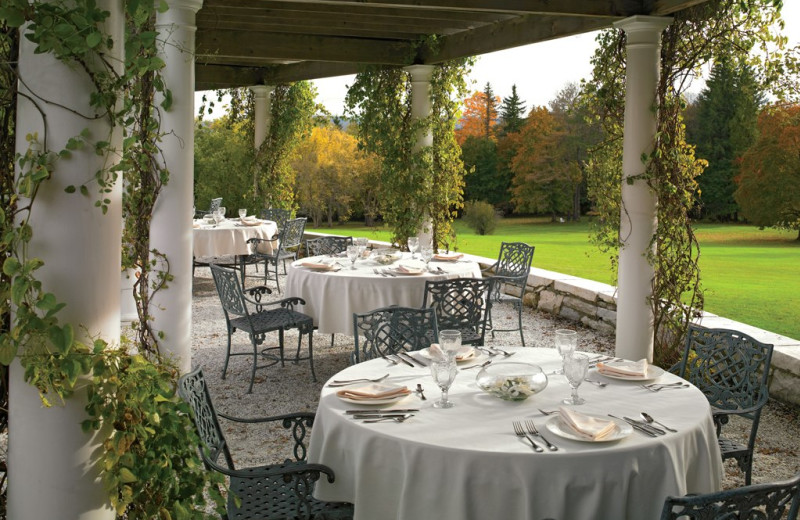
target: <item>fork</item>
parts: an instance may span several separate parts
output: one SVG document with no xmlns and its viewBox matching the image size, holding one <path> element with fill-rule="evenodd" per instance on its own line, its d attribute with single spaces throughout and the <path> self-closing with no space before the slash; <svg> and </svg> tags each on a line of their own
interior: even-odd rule
<svg viewBox="0 0 800 520">
<path fill-rule="evenodd" d="M 512 421 L 512 425 L 515 433 L 518 437 L 526 439 L 532 446 L 535 452 L 540 453 L 544 451 L 543 448 L 536 444 L 531 437 L 526 434 L 522 427 L 522 424 L 518 421 Z"/>
<path fill-rule="evenodd" d="M 650 387 L 643 385 L 639 385 L 643 388 L 651 392 L 658 392 L 662 390 L 677 389 L 686 388 L 690 386 L 689 384 L 682 384 L 678 385 L 668 386 L 654 387 Z"/>
<path fill-rule="evenodd" d="M 538 409 L 539 412 L 545 415 L 550 415 L 558 413 L 557 411 L 548 411 L 540 409 Z"/>
<path fill-rule="evenodd" d="M 480 346 L 475 348 L 485 353 L 490 357 L 494 357 L 495 356 L 499 354 L 493 350 L 488 348 L 489 347 L 482 347 Z"/>
<path fill-rule="evenodd" d="M 375 423 L 385 421 L 392 421 L 396 422 L 401 423 L 410 418 L 414 416 L 413 414 L 407 414 L 400 416 L 386 417 L 371 419 L 366 419 L 361 422 L 366 423 Z"/>
<path fill-rule="evenodd" d="M 467 367 L 461 368 L 461 370 L 467 370 L 477 368 L 482 368 L 490 364 L 493 361 L 490 359 L 479 365 L 474 365 Z"/>
<path fill-rule="evenodd" d="M 353 383 L 362 382 L 368 382 L 377 383 L 382 381 L 390 375 L 388 373 L 378 378 L 362 378 L 347 380 L 334 380 L 327 386 L 341 386 L 348 385 Z"/>
<path fill-rule="evenodd" d="M 386 277 L 387 275 L 381 272 L 376 268 L 373 269 L 373 270 L 376 275 L 380 275 L 381 276 Z"/>
<path fill-rule="evenodd" d="M 589 378 L 585 378 L 584 381 L 588 382 L 597 386 L 600 388 L 604 388 L 608 384 L 606 383 L 594 380 Z"/>
<path fill-rule="evenodd" d="M 505 357 L 509 357 L 515 354 L 517 352 L 509 352 L 495 347 L 491 347 L 491 351 L 492 350 L 505 356 Z"/>
<path fill-rule="evenodd" d="M 558 447 L 549 442 L 544 436 L 540 434 L 533 421 L 531 420 L 526 420 L 525 424 L 529 434 L 539 437 L 546 443 L 547 447 L 550 451 L 557 451 Z"/>
</svg>

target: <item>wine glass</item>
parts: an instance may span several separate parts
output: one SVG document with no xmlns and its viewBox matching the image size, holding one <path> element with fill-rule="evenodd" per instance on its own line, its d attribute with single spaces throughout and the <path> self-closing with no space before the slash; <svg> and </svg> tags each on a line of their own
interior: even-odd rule
<svg viewBox="0 0 800 520">
<path fill-rule="evenodd" d="M 414 259 L 417 251 L 419 247 L 419 238 L 417 237 L 409 237 L 408 240 L 408 247 L 410 252 L 412 253 L 411 258 Z"/>
<path fill-rule="evenodd" d="M 459 350 L 461 346 L 462 338 L 461 332 L 459 330 L 451 329 L 447 329 L 439 331 L 439 343 L 440 347 L 444 352 L 456 354 Z"/>
<path fill-rule="evenodd" d="M 420 250 L 421 257 L 425 264 L 426 270 L 430 270 L 429 263 L 433 256 L 433 249 L 429 247 L 422 247 Z"/>
<path fill-rule="evenodd" d="M 588 356 L 584 354 L 574 352 L 565 358 L 564 363 L 564 371 L 568 381 L 572 390 L 571 396 L 561 401 L 566 404 L 579 405 L 585 403 L 584 399 L 578 396 L 578 388 L 581 384 L 586 376 L 588 369 Z"/>
<path fill-rule="evenodd" d="M 351 262 L 351 270 L 356 270 L 355 265 L 356 260 L 359 255 L 359 246 L 355 245 L 348 245 L 346 251 L 347 257 Z"/>
<path fill-rule="evenodd" d="M 566 357 L 572 354 L 576 350 L 577 344 L 577 332 L 569 329 L 557 329 L 555 332 L 555 346 L 559 353 L 562 359 L 562 368 Z M 563 368 L 555 371 L 555 374 L 564 374 Z"/>
<path fill-rule="evenodd" d="M 430 365 L 431 374 L 434 381 L 442 391 L 441 399 L 433 403 L 433 407 L 438 408 L 450 408 L 454 406 L 453 402 L 448 400 L 448 391 L 457 374 L 456 354 L 455 351 L 451 352 L 445 350 L 446 355 L 444 359 L 435 359 L 431 361 Z"/>
<path fill-rule="evenodd" d="M 368 239 L 365 237 L 358 237 L 356 238 L 355 239 L 355 244 L 358 246 L 359 250 L 359 256 L 362 257 L 367 248 L 368 244 Z"/>
<path fill-rule="evenodd" d="M 240 218 L 240 219 L 244 219 L 247 215 L 247 209 L 240 209 L 242 208 L 238 209 L 238 214 Z"/>
<path fill-rule="evenodd" d="M 220 217 L 220 220 L 223 221 L 225 220 L 226 210 L 226 208 L 222 206 L 220 206 L 217 211 Z"/>
</svg>

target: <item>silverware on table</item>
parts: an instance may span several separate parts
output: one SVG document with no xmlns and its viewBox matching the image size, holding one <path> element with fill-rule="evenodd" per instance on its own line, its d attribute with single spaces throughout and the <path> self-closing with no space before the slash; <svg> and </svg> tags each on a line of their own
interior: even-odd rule
<svg viewBox="0 0 800 520">
<path fill-rule="evenodd" d="M 526 420 L 525 424 L 529 434 L 539 437 L 546 443 L 547 447 L 550 451 L 558 451 L 558 447 L 554 445 L 542 435 L 541 435 L 536 427 L 534 422 L 531 420 Z"/>
<path fill-rule="evenodd" d="M 399 409 L 388 408 L 384 409 L 375 409 L 371 410 L 367 409 L 353 409 L 345 410 L 345 415 L 355 415 L 370 414 L 374 415 L 389 414 L 398 414 L 414 412 L 418 412 L 420 409 Z"/>
<path fill-rule="evenodd" d="M 402 415 L 392 416 L 387 416 L 368 418 L 364 419 L 362 422 L 367 423 L 374 423 L 386 421 L 392 421 L 396 422 L 401 423 L 414 416 L 414 414 L 406 414 Z"/>
<path fill-rule="evenodd" d="M 652 437 L 656 437 L 659 435 L 644 427 L 640 424 L 634 421 L 628 420 L 624 418 L 618 417 L 611 414 L 608 414 L 610 417 L 622 420 L 629 424 L 636 430 L 645 435 Z"/>
<path fill-rule="evenodd" d="M 417 384 L 416 392 L 422 400 L 426 400 L 426 397 L 425 397 L 423 388 L 421 384 Z"/>
<path fill-rule="evenodd" d="M 673 384 L 661 386 L 653 386 L 639 385 L 643 388 L 651 392 L 658 392 L 662 390 L 678 389 L 687 388 L 691 385 L 682 383 L 680 384 Z"/>
<path fill-rule="evenodd" d="M 409 361 L 412 363 L 412 366 L 426 367 L 426 365 L 419 360 L 414 356 L 407 352 L 403 351 L 398 351 L 397 356 Z"/>
<path fill-rule="evenodd" d="M 479 365 L 474 365 L 467 367 L 462 368 L 459 370 L 468 370 L 476 368 L 482 368 L 490 364 L 493 361 L 490 359 Z"/>
<path fill-rule="evenodd" d="M 559 411 L 553 410 L 549 411 L 540 409 L 538 409 L 539 412 L 545 415 L 550 415 L 559 413 L 557 412 Z"/>
<path fill-rule="evenodd" d="M 542 447 L 535 443 L 535 442 L 525 431 L 519 421 L 512 421 L 512 425 L 515 433 L 518 437 L 526 439 L 531 445 L 535 452 L 540 453 L 544 451 Z"/>
<path fill-rule="evenodd" d="M 397 353 L 394 354 L 391 354 L 389 357 L 396 359 L 411 367 L 415 367 L 417 366 Z"/>
<path fill-rule="evenodd" d="M 377 378 L 362 378 L 346 380 L 334 380 L 326 386 L 330 387 L 343 386 L 355 383 L 362 382 L 369 382 L 376 383 L 380 382 L 389 377 L 389 373 Z"/>
<path fill-rule="evenodd" d="M 590 378 L 586 378 L 583 380 L 601 388 L 607 387 L 607 383 L 594 380 Z"/>
<path fill-rule="evenodd" d="M 650 424 L 654 423 L 659 425 L 668 431 L 675 433 L 679 432 L 678 431 L 656 420 L 646 412 L 641 412 L 640 414 L 643 419 L 646 423 Z"/>
</svg>

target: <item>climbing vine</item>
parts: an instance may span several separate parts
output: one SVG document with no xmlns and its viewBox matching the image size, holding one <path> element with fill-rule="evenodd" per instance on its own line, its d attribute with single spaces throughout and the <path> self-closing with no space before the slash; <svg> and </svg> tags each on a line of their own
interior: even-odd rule
<svg viewBox="0 0 800 520">
<path fill-rule="evenodd" d="M 682 118 L 683 96 L 701 65 L 732 49 L 758 70 L 763 84 L 779 94 L 786 91 L 785 79 L 775 71 L 797 71 L 795 58 L 779 54 L 786 39 L 777 31 L 779 2 L 771 0 L 714 0 L 675 14 L 673 22 L 662 33 L 661 72 L 656 94 L 657 131 L 652 153 L 643 158 L 643 172 L 638 178 L 645 180 L 658 197 L 658 225 L 648 260 L 656 269 L 651 303 L 655 320 L 655 361 L 666 366 L 676 359 L 689 322 L 704 307 L 699 263 L 700 248 L 692 227 L 690 212 L 696 203 L 697 179 L 705 167 L 705 161 L 694 156 L 694 147 L 685 142 L 685 131 Z M 628 218 L 620 199 L 622 126 L 624 107 L 625 33 L 620 30 L 608 30 L 598 36 L 599 47 L 593 58 L 593 78 L 584 87 L 585 101 L 591 109 L 594 119 L 602 124 L 606 141 L 594 153 L 587 170 L 589 188 L 599 216 L 593 240 L 612 256 L 612 262 L 616 263 L 621 218 Z"/>
<path fill-rule="evenodd" d="M 393 242 L 404 244 L 409 236 L 417 235 L 429 217 L 432 223 L 433 247 L 454 246 L 455 235 L 452 225 L 456 210 L 463 206 L 463 182 L 464 168 L 454 134 L 455 124 L 459 115 L 458 101 L 466 94 L 465 78 L 472 63 L 471 58 L 436 64 L 431 82 L 432 111 L 429 117 L 415 121 L 411 116 L 411 79 L 409 73 L 400 68 L 388 69 L 370 68 L 358 74 L 346 97 L 346 114 L 357 122 L 361 147 L 382 158 L 379 192 L 380 212 L 393 233 Z M 416 150 L 417 135 L 429 132 L 433 138 L 433 146 Z"/>
<path fill-rule="evenodd" d="M 86 430 L 101 430 L 105 437 L 97 461 L 110 501 L 119 515 L 128 518 L 206 517 L 206 492 L 218 511 L 224 510 L 220 477 L 207 474 L 195 449 L 199 443 L 187 407 L 176 395 L 177 370 L 159 355 L 156 335 L 149 328 L 149 297 L 170 280 L 169 267 L 163 255 L 149 248 L 149 223 L 159 191 L 168 178 L 158 146 L 161 136 L 158 111 L 170 109 L 171 96 L 159 73 L 165 63 L 157 56 L 158 36 L 154 23 L 157 10 L 166 9 L 165 3 L 125 1 L 126 41 L 115 41 L 103 30 L 111 15 L 92 0 L 53 1 L 5 0 L 0 9 L 3 95 L 0 109 L 4 126 L 2 147 L 3 201 L 1 220 L 2 251 L 0 361 L 7 366 L 17 357 L 23 366 L 25 380 L 37 388 L 46 407 L 71 397 L 79 385 L 88 390 L 87 418 L 81 425 Z M 59 174 L 59 166 L 80 149 L 89 149 L 104 158 L 105 166 L 89 174 L 85 183 L 68 187 L 64 196 L 93 197 L 97 210 L 106 213 L 112 201 L 109 197 L 122 175 L 125 181 L 124 212 L 126 223 L 123 248 L 124 266 L 138 268 L 137 305 L 140 317 L 134 355 L 125 345 L 109 345 L 79 324 L 63 323 L 58 314 L 65 305 L 36 278 L 43 261 L 30 255 L 28 247 L 35 231 L 30 222 L 40 188 Z M 58 107 L 90 120 L 105 119 L 110 133 L 94 137 L 85 130 L 69 139 L 62 150 L 51 149 L 47 133 L 18 136 L 13 125 L 16 97 L 24 97 L 35 107 L 53 103 L 36 95 L 32 85 L 16 92 L 18 80 L 16 64 L 20 36 L 32 41 L 36 53 L 47 53 L 88 77 L 93 89 L 89 96 L 92 115 L 69 107 Z M 12 157 L 6 151 L 14 148 L 14 142 L 27 143 L 27 150 Z M 122 148 L 117 148 L 115 133 L 123 131 Z"/>
</svg>

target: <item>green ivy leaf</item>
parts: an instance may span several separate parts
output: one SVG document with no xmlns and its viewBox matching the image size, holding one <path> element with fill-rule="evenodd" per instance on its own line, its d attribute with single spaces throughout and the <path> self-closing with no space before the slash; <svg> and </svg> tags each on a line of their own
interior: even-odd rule
<svg viewBox="0 0 800 520">
<path fill-rule="evenodd" d="M 129 469 L 125 467 L 121 468 L 119 473 L 120 481 L 124 483 L 130 483 L 135 482 L 138 480 L 135 474 Z"/>
<path fill-rule="evenodd" d="M 13 361 L 17 353 L 17 343 L 11 339 L 7 333 L 2 333 L 0 336 L 0 364 L 7 366 Z"/>
<path fill-rule="evenodd" d="M 99 32 L 91 32 L 86 38 L 86 43 L 89 48 L 94 48 L 100 44 L 102 40 L 102 34 Z"/>
<path fill-rule="evenodd" d="M 13 8 L 0 8 L 0 20 L 4 20 L 6 25 L 12 28 L 17 28 L 24 24 L 25 20 L 24 14 L 21 10 Z"/>
<path fill-rule="evenodd" d="M 13 277 L 20 270 L 21 266 L 20 262 L 14 257 L 8 257 L 3 264 L 3 273 L 9 277 Z"/>
</svg>

